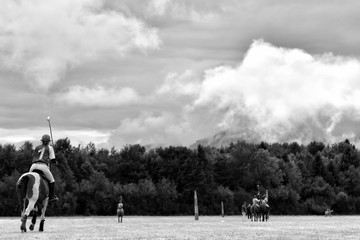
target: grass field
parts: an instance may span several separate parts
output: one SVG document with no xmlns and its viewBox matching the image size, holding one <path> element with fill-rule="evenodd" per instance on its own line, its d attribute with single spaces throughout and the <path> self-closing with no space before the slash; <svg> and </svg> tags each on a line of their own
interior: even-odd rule
<svg viewBox="0 0 360 240">
<path fill-rule="evenodd" d="M 195 221 L 193 216 L 169 217 L 155 217 L 125 216 L 122 223 L 117 223 L 117 217 L 48 217 L 45 222 L 45 228 L 44 232 L 38 232 L 38 223 L 33 233 L 28 229 L 27 233 L 21 233 L 20 228 L 20 218 L 0 218 L 0 239 L 12 239 L 16 240 L 23 239 L 69 239 L 73 240 L 78 239 L 189 239 L 272 239 L 360 239 L 360 216 L 334 216 L 330 217 L 318 216 L 271 216 L 269 222 L 255 222 L 243 221 L 241 216 L 227 216 L 223 218 L 219 216 L 200 216 L 199 220 Z M 28 219 L 28 226 L 30 222 Z"/>
</svg>

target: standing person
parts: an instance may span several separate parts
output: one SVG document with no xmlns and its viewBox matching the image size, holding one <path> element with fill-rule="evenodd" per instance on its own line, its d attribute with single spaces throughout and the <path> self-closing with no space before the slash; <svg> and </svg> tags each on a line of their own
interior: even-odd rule
<svg viewBox="0 0 360 240">
<path fill-rule="evenodd" d="M 242 204 L 242 209 L 243 221 L 245 221 L 245 216 L 247 212 L 247 204 L 245 201 L 243 205 Z"/>
<path fill-rule="evenodd" d="M 49 202 L 54 202 L 59 201 L 57 197 L 54 193 L 55 180 L 50 170 L 50 163 L 51 161 L 55 161 L 55 153 L 53 147 L 49 145 L 50 141 L 51 140 L 49 135 L 46 134 L 42 136 L 41 140 L 42 144 L 37 146 L 34 151 L 33 154 L 32 165 L 30 169 L 30 172 L 35 171 L 33 170 L 37 169 L 42 171 L 49 182 Z"/>
</svg>

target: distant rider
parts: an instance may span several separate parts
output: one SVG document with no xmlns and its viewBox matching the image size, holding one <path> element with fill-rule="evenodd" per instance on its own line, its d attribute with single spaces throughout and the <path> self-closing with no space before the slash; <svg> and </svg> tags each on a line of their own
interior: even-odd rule
<svg viewBox="0 0 360 240">
<path fill-rule="evenodd" d="M 268 202 L 268 200 L 265 194 L 263 197 L 263 201 L 267 207 L 269 207 Z"/>
<path fill-rule="evenodd" d="M 257 195 L 254 195 L 254 197 L 252 201 L 253 201 L 253 205 L 257 205 L 259 207 L 260 200 L 258 199 Z"/>
<path fill-rule="evenodd" d="M 117 215 L 119 216 L 120 214 L 120 216 L 124 215 L 124 212 L 122 200 L 120 200 L 117 206 Z"/>
<path fill-rule="evenodd" d="M 117 208 L 118 210 L 122 210 L 123 209 L 123 205 L 122 201 L 119 201 Z"/>
<path fill-rule="evenodd" d="M 55 153 L 53 147 L 49 145 L 50 141 L 50 136 L 46 134 L 44 135 L 43 135 L 41 140 L 42 144 L 37 146 L 34 151 L 33 154 L 32 165 L 30 169 L 30 172 L 35 171 L 33 170 L 37 169 L 42 171 L 49 182 L 49 202 L 53 202 L 58 201 L 57 197 L 54 193 L 55 180 L 50 170 L 50 160 L 51 162 L 55 161 Z"/>
</svg>

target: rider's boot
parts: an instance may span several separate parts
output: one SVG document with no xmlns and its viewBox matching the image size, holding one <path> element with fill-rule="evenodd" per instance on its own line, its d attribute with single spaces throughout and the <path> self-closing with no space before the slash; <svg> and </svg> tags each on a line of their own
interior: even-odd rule
<svg viewBox="0 0 360 240">
<path fill-rule="evenodd" d="M 54 190 L 55 182 L 53 182 L 49 184 L 49 202 L 54 202 L 58 201 L 58 199 L 56 195 L 54 194 Z"/>
</svg>

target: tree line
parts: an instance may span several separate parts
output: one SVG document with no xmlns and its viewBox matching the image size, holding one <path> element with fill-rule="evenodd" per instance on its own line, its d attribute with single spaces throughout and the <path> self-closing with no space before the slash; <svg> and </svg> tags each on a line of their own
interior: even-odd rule
<svg viewBox="0 0 360 240">
<path fill-rule="evenodd" d="M 306 145 L 295 143 L 265 143 L 256 144 L 243 141 L 235 142 L 226 147 L 218 148 L 199 146 L 195 149 L 179 146 L 160 147 L 149 149 L 137 144 L 124 146 L 121 150 L 97 148 L 92 142 L 85 146 L 72 146 L 69 138 L 57 140 L 54 147 L 58 164 L 50 166 L 57 184 L 55 190 L 60 200 L 48 208 L 48 215 L 114 215 L 119 198 L 123 198 L 125 215 L 194 215 L 194 190 L 197 191 L 200 215 L 220 215 L 220 203 L 223 201 L 226 215 L 240 214 L 242 204 L 250 201 L 257 192 L 257 184 L 262 194 L 268 189 L 271 214 L 323 214 L 326 208 L 332 208 L 336 214 L 360 214 L 360 154 L 358 149 L 347 140 L 330 145 L 315 141 Z M 0 216 L 19 216 L 20 206 L 16 193 L 15 185 L 18 178 L 30 168 L 34 147 L 31 142 L 26 142 L 19 149 L 10 144 L 0 145 Z"/>
</svg>

